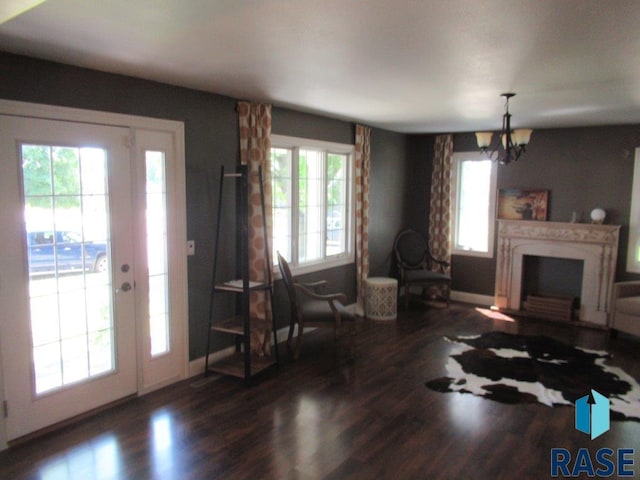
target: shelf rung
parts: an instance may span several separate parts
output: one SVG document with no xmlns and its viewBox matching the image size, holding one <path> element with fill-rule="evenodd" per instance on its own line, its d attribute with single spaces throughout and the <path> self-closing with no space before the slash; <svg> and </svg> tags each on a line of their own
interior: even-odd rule
<svg viewBox="0 0 640 480">
<path fill-rule="evenodd" d="M 222 175 L 225 177 L 234 177 L 238 178 L 242 176 L 242 173 L 229 173 Z M 254 172 L 249 172 L 248 175 L 253 176 L 258 176 L 258 174 Z"/>
<path fill-rule="evenodd" d="M 244 378 L 244 354 L 239 352 L 223 358 L 216 362 L 209 365 L 208 370 L 210 372 L 220 373 L 237 377 Z M 276 361 L 273 357 L 267 356 L 260 357 L 255 355 L 251 355 L 251 374 L 252 376 L 278 363 Z"/>
<path fill-rule="evenodd" d="M 243 289 L 241 286 L 229 285 L 224 283 L 220 283 L 215 285 L 216 291 L 224 291 L 238 293 L 242 293 Z M 268 290 L 271 286 L 265 283 L 258 283 L 260 284 L 255 284 L 248 289 L 251 291 Z"/>
<path fill-rule="evenodd" d="M 244 325 L 242 316 L 237 315 L 218 322 L 214 322 L 210 329 L 213 331 L 218 331 L 236 334 L 237 335 L 244 335 Z M 258 326 L 266 328 L 268 320 L 250 317 L 250 326 Z"/>
</svg>

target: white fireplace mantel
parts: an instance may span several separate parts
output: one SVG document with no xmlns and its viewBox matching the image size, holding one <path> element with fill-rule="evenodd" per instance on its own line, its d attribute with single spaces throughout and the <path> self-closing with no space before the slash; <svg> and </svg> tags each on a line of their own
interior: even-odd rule
<svg viewBox="0 0 640 480">
<path fill-rule="evenodd" d="M 604 326 L 607 322 L 611 289 L 614 282 L 620 226 L 571 223 L 507 220 L 499 220 L 497 265 L 494 301 L 497 307 L 516 311 L 521 309 L 522 295 L 523 263 L 525 255 L 583 260 L 583 274 L 581 291 L 580 320 Z"/>
</svg>

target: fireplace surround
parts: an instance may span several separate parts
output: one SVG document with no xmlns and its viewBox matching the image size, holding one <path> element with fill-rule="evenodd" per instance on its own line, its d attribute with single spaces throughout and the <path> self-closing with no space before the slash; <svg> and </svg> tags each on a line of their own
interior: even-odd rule
<svg viewBox="0 0 640 480">
<path fill-rule="evenodd" d="M 520 311 L 522 307 L 522 288 L 524 257 L 528 255 L 582 260 L 584 262 L 580 300 L 579 317 L 580 321 L 600 326 L 607 326 L 610 296 L 615 274 L 620 226 L 556 222 L 521 221 L 517 220 L 498 220 L 498 234 L 497 265 L 494 301 L 497 308 L 514 311 Z"/>
</svg>

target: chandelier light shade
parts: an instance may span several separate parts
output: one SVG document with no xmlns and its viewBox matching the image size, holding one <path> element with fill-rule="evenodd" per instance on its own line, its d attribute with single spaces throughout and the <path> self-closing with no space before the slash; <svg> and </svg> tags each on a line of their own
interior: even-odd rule
<svg viewBox="0 0 640 480">
<path fill-rule="evenodd" d="M 509 99 L 515 96 L 515 93 L 504 93 L 500 95 L 505 98 L 505 114 L 503 115 L 502 130 L 500 134 L 500 140 L 492 150 L 491 148 L 492 132 L 476 132 L 477 143 L 480 150 L 492 160 L 504 165 L 518 160 L 525 151 L 530 139 L 532 133 L 532 129 L 519 129 L 511 130 L 511 115 L 509 112 Z M 502 151 L 499 151 L 499 144 L 502 143 Z"/>
</svg>

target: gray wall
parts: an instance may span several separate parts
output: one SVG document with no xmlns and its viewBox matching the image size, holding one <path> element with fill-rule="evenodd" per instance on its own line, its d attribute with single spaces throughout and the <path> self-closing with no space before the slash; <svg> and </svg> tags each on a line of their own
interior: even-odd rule
<svg viewBox="0 0 640 480">
<path fill-rule="evenodd" d="M 617 280 L 640 279 L 639 275 L 625 273 L 625 269 L 629 230 L 628 226 L 630 209 L 631 189 L 635 148 L 640 146 L 640 127 L 636 125 L 612 126 L 534 130 L 527 152 L 517 163 L 498 167 L 498 188 L 518 187 L 548 189 L 550 193 L 549 200 L 548 221 L 569 222 L 573 211 L 577 212 L 583 222 L 589 222 L 591 209 L 598 207 L 604 208 L 607 213 L 606 223 L 622 225 L 616 276 Z M 493 295 L 495 276 L 495 259 L 484 259 L 455 255 L 452 260 L 453 289 L 487 295 Z M 477 151 L 475 135 L 471 133 L 454 134 L 454 151 Z"/>
<path fill-rule="evenodd" d="M 220 166 L 231 169 L 239 162 L 236 99 L 144 80 L 63 65 L 0 52 L 0 98 L 7 99 L 177 120 L 185 122 L 187 217 L 187 235 L 197 243 L 196 255 L 188 259 L 189 323 L 189 349 L 191 360 L 204 354 L 213 256 L 214 227 Z M 372 192 L 381 192 L 371 199 L 371 257 L 372 273 L 383 274 L 393 236 L 400 224 L 400 214 L 407 200 L 405 193 L 406 136 L 374 128 L 372 135 Z M 353 143 L 354 129 L 353 123 L 274 107 L 272 122 L 272 133 L 347 143 Z M 308 280 L 322 278 L 330 281 L 334 291 L 346 292 L 350 301 L 355 301 L 355 271 L 354 264 L 306 276 Z M 221 272 L 234 272 L 235 234 L 224 234 L 221 240 Z M 278 324 L 284 327 L 288 320 L 288 307 L 281 285 L 276 285 L 275 308 Z M 233 232 L 233 212 L 225 210 L 225 232 Z M 235 309 L 232 301 L 223 300 L 216 306 L 225 312 Z M 216 348 L 227 346 L 228 342 L 221 339 L 215 343 Z"/>
<path fill-rule="evenodd" d="M 221 164 L 230 170 L 239 162 L 236 99 L 153 82 L 0 53 L 0 98 L 185 121 L 188 238 L 196 240 L 197 255 L 189 258 L 190 359 L 203 355 L 210 289 L 216 195 Z M 625 274 L 625 268 L 634 148 L 640 145 L 640 127 L 624 126 L 538 130 L 534 131 L 528 153 L 518 163 L 499 168 L 498 188 L 517 187 L 546 188 L 550 190 L 549 221 L 568 221 L 573 211 L 580 212 L 585 220 L 596 205 L 608 210 L 607 222 L 623 225 L 616 279 L 640 279 L 639 275 Z M 426 234 L 428 226 L 430 180 L 434 135 L 404 135 L 373 128 L 370 209 L 370 275 L 388 275 L 393 238 L 400 229 L 411 227 Z M 347 143 L 353 142 L 354 127 L 352 123 L 315 115 L 273 107 L 272 133 Z M 496 260 L 454 256 L 452 263 L 455 290 L 488 295 L 493 295 Z M 328 279 L 335 289 L 347 293 L 350 301 L 355 301 L 355 266 L 351 265 L 310 275 L 305 280 Z M 233 271 L 234 237 L 227 235 L 221 241 L 222 271 Z M 276 285 L 276 312 L 279 325 L 286 325 L 289 309 L 281 285 Z M 459 151 L 476 151 L 473 133 L 454 134 L 454 150 Z M 222 309 L 233 309 L 233 303 L 223 302 Z M 227 346 L 223 341 L 215 347 Z"/>
<path fill-rule="evenodd" d="M 405 165 L 407 179 L 405 193 L 405 200 L 406 208 L 402 215 L 404 227 L 414 229 L 426 236 L 428 231 L 430 204 L 430 191 L 435 135 L 412 135 L 408 137 L 409 155 L 410 161 Z"/>
<path fill-rule="evenodd" d="M 396 233 L 404 226 L 403 212 L 407 210 L 410 204 L 410 200 L 405 194 L 410 177 L 405 166 L 408 162 L 396 161 L 400 159 L 407 159 L 407 136 L 378 129 L 373 129 L 371 140 L 370 216 L 369 232 L 370 266 L 370 276 L 385 276 L 389 275 L 393 241 Z"/>
</svg>

